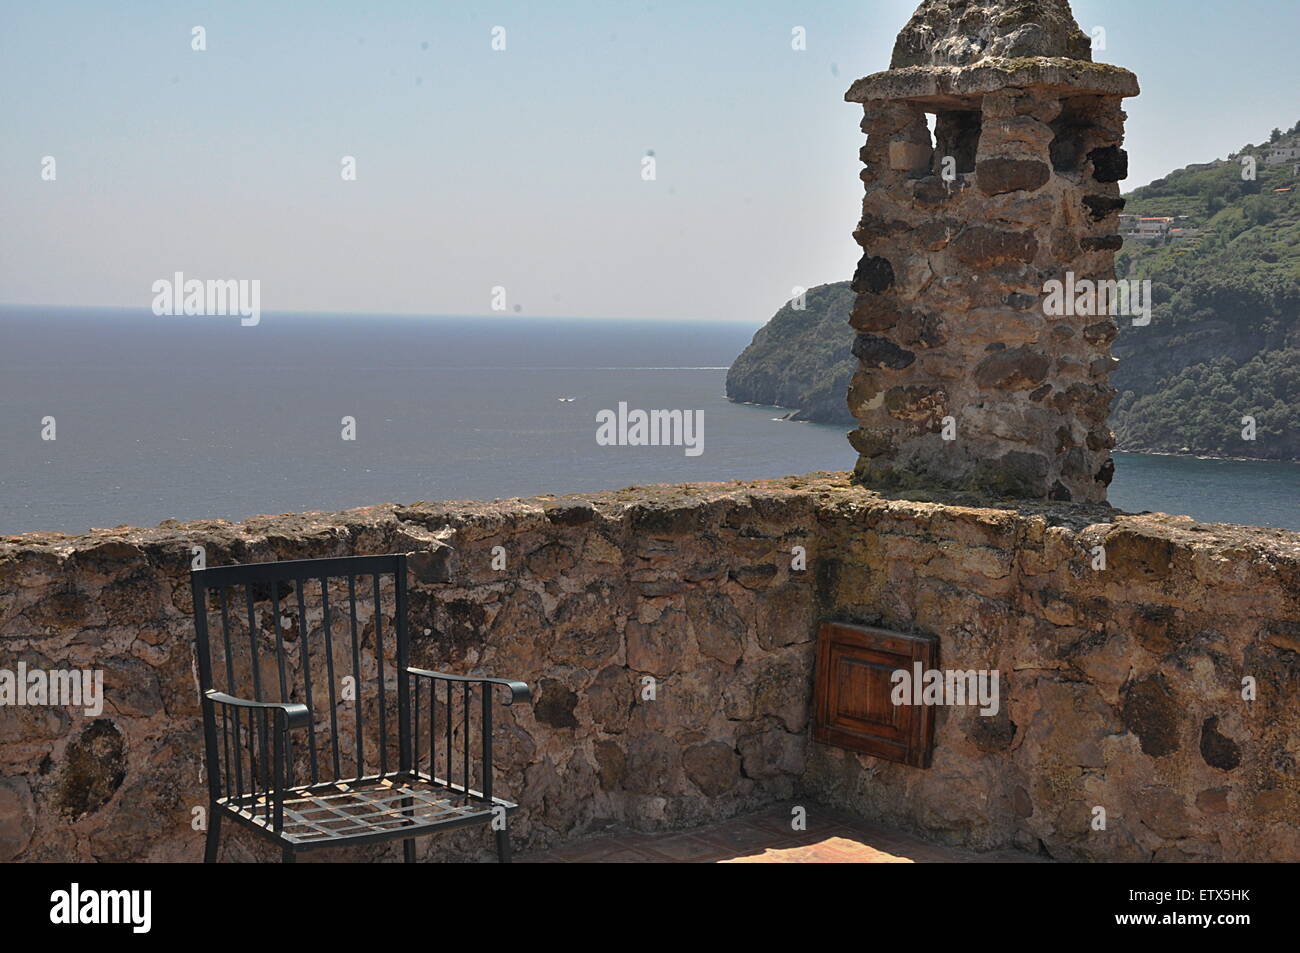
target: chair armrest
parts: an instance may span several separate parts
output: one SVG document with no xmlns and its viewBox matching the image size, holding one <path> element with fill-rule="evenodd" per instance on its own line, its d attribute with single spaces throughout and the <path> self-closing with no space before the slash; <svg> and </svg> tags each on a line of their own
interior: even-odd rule
<svg viewBox="0 0 1300 953">
<path fill-rule="evenodd" d="M 408 667 L 406 670 L 409 674 L 426 678 L 432 678 L 456 682 L 480 683 L 506 686 L 510 691 L 509 698 L 505 701 L 505 705 L 510 705 L 517 701 L 526 701 L 531 699 L 531 691 L 527 684 L 523 682 L 484 676 L 462 676 Z"/>
<path fill-rule="evenodd" d="M 247 709 L 275 709 L 283 712 L 286 719 L 286 727 L 291 730 L 307 727 L 310 721 L 310 712 L 306 704 L 255 701 L 236 697 L 211 689 L 204 694 L 206 699 L 217 704 Z"/>
</svg>

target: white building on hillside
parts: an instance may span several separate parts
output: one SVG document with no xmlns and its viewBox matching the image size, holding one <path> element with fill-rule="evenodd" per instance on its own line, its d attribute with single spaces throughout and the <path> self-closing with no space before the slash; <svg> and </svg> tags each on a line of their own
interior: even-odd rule
<svg viewBox="0 0 1300 953">
<path fill-rule="evenodd" d="M 1174 217 L 1141 217 L 1134 215 L 1121 215 L 1121 233 L 1126 237 L 1146 241 L 1152 241 L 1160 239 L 1169 233 L 1175 222 Z"/>
<path fill-rule="evenodd" d="M 1293 141 L 1289 143 L 1279 143 L 1271 147 L 1265 156 L 1264 163 L 1269 166 L 1278 165 L 1300 159 L 1300 144 Z"/>
</svg>

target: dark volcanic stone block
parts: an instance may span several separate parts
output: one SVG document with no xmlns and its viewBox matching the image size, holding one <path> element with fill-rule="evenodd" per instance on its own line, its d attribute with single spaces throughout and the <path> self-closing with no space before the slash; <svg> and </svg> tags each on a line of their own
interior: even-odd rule
<svg viewBox="0 0 1300 953">
<path fill-rule="evenodd" d="M 892 266 L 888 260 L 880 257 L 864 256 L 857 268 L 851 283 L 852 290 L 856 293 L 880 293 L 889 289 L 894 283 L 895 278 Z"/>
<path fill-rule="evenodd" d="M 856 338 L 851 352 L 861 361 L 864 367 L 887 368 L 898 370 L 909 367 L 915 360 L 915 354 L 900 347 L 887 339 L 869 334 L 859 334 Z"/>
<path fill-rule="evenodd" d="M 1108 236 L 1091 236 L 1081 239 L 1080 244 L 1081 248 L 1086 251 L 1097 251 L 1102 250 L 1117 251 L 1122 248 L 1124 241 L 1121 235 L 1110 235 Z"/>
<path fill-rule="evenodd" d="M 1101 221 L 1109 215 L 1123 210 L 1126 206 L 1127 200 L 1123 198 L 1114 198 L 1106 196 L 1088 195 L 1082 199 L 1083 203 L 1088 209 L 1094 221 Z"/>
<path fill-rule="evenodd" d="M 1127 152 L 1118 146 L 1110 146 L 1093 150 L 1088 155 L 1089 160 L 1093 163 L 1094 171 L 1093 177 L 1096 181 L 1105 183 L 1122 181 L 1128 177 L 1128 159 Z"/>
</svg>

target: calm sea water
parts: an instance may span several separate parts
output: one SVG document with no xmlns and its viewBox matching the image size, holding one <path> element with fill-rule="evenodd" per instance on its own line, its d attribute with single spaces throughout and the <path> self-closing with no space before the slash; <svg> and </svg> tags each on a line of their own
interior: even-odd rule
<svg viewBox="0 0 1300 953">
<path fill-rule="evenodd" d="M 237 318 L 165 317 L 123 310 L 0 308 L 0 533 L 154 524 L 164 519 L 242 518 L 257 514 L 336 509 L 379 502 L 501 497 L 617 488 L 642 483 L 773 477 L 825 469 L 850 469 L 855 459 L 842 428 L 781 421 L 775 409 L 731 404 L 724 397 L 725 368 L 747 343 L 758 325 L 502 318 L 434 318 L 267 314 L 258 327 L 240 328 Z M 1203 519 L 1300 528 L 1300 465 L 1121 455 L 1111 500 L 1125 509 L 1181 512 Z M 679 447 L 601 447 L 595 442 L 596 413 L 623 401 L 631 408 L 703 410 L 705 452 L 692 458 Z M 345 415 L 356 419 L 356 441 L 339 438 Z M 41 420 L 54 416 L 57 440 L 41 440 Z"/>
</svg>

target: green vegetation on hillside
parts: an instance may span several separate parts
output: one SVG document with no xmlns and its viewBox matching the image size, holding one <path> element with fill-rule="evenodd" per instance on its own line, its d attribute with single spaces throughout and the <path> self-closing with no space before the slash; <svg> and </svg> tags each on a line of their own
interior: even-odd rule
<svg viewBox="0 0 1300 953">
<path fill-rule="evenodd" d="M 1211 455 L 1265 456 L 1277 459 L 1300 459 L 1300 349 L 1262 351 L 1244 364 L 1225 358 L 1189 366 L 1164 382 L 1158 391 L 1139 397 L 1127 390 L 1117 403 L 1112 419 L 1120 446 L 1132 446 L 1161 451 L 1188 452 Z M 1246 417 L 1255 421 L 1254 443 L 1245 439 Z"/>
<path fill-rule="evenodd" d="M 1122 449 L 1143 449 L 1286 459 L 1300 458 L 1300 396 L 1293 373 L 1300 350 L 1300 179 L 1295 172 L 1296 160 L 1266 166 L 1267 146 L 1247 146 L 1237 155 L 1218 163 L 1179 170 L 1129 194 L 1126 215 L 1178 217 L 1177 227 L 1199 231 L 1191 237 L 1143 242 L 1129 238 L 1116 260 L 1119 276 L 1151 280 L 1155 306 L 1150 327 L 1122 326 L 1114 351 L 1121 361 L 1114 378 L 1121 394 L 1111 419 Z M 1241 438 L 1243 415 L 1258 418 L 1258 434 L 1254 443 Z M 1242 155 L 1255 157 L 1257 178 L 1244 181 Z M 1288 134 L 1275 129 L 1273 143 L 1297 139 L 1299 123 Z"/>
</svg>

